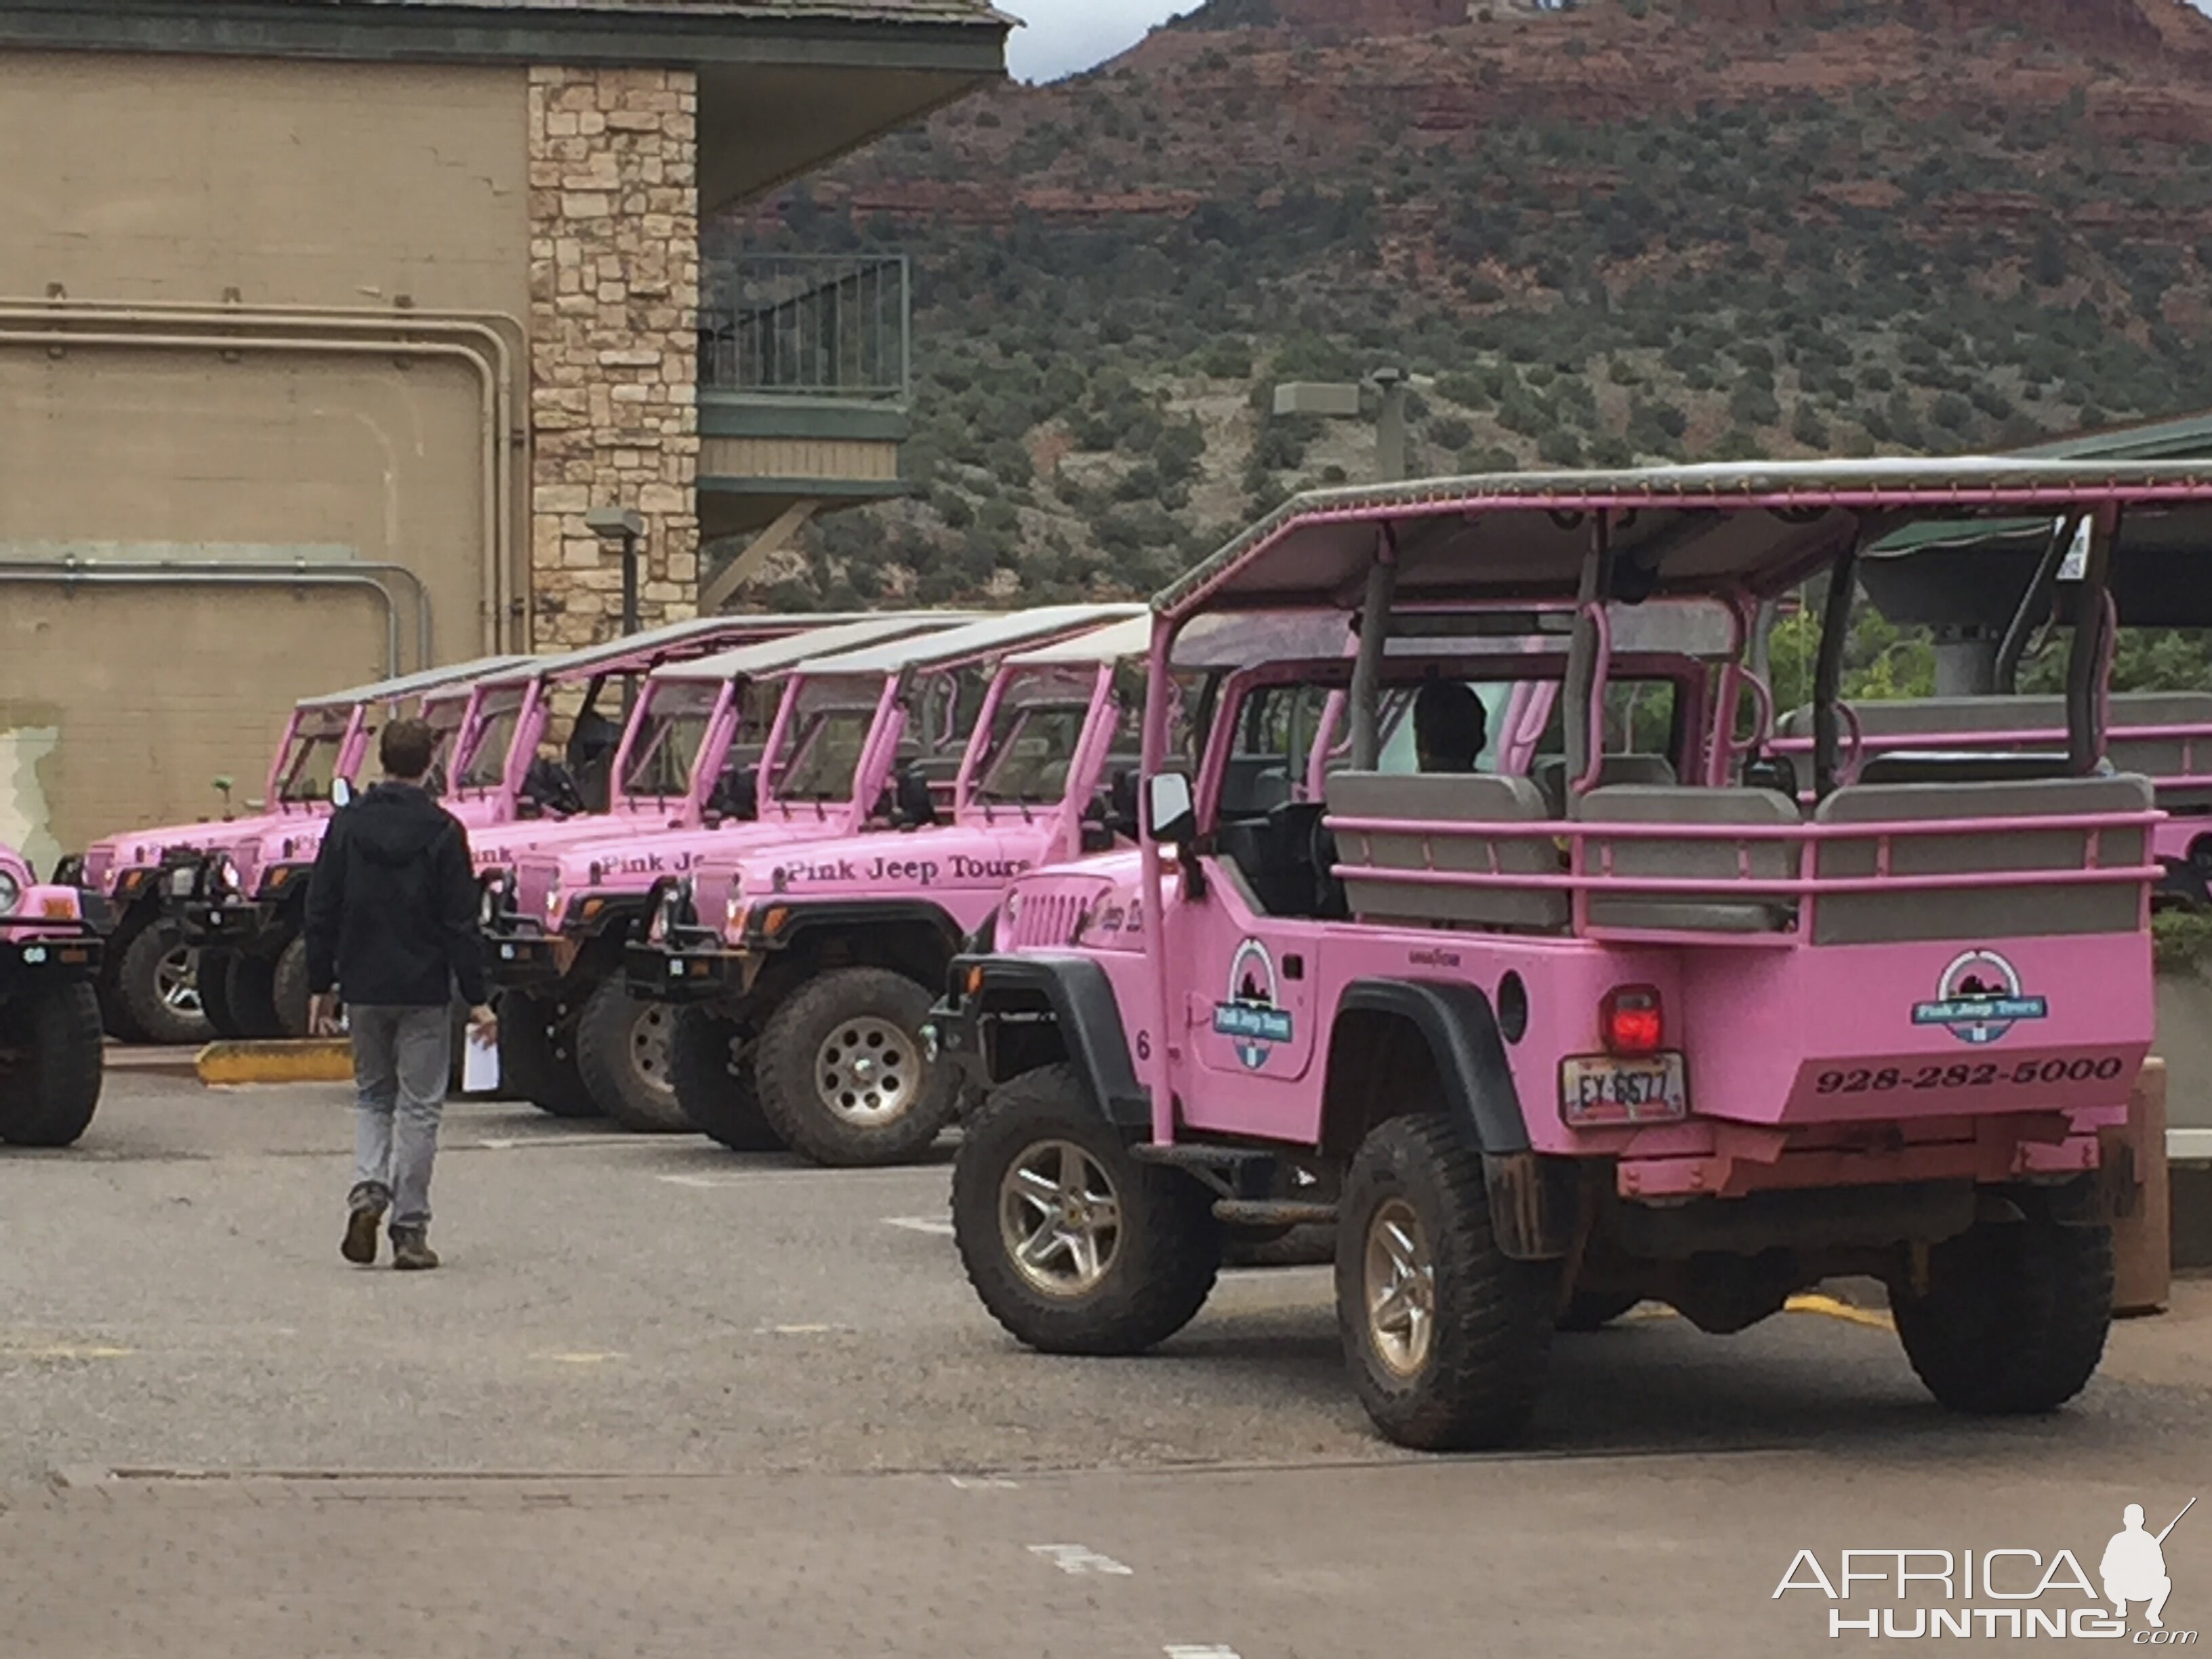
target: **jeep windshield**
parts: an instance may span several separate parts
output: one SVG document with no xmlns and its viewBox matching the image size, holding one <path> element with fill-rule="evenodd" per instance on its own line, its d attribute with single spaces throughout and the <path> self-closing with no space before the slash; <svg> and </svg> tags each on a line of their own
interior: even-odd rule
<svg viewBox="0 0 2212 1659">
<path fill-rule="evenodd" d="M 276 799 L 283 805 L 301 805 L 328 800 L 349 716 L 348 710 L 320 709 L 301 713 L 279 768 Z"/>
<path fill-rule="evenodd" d="M 880 684 L 824 681 L 804 684 L 773 769 L 770 793 L 777 802 L 821 804 L 849 799 L 854 786 L 854 775 L 876 720 Z"/>
<path fill-rule="evenodd" d="M 481 702 L 477 730 L 468 752 L 462 758 L 454 788 L 460 793 L 485 793 L 497 791 L 503 786 L 511 749 L 517 732 L 525 699 L 525 688 L 520 686 L 484 694 Z"/>
<path fill-rule="evenodd" d="M 711 717 L 722 688 L 719 682 L 668 680 L 650 684 L 647 692 L 651 700 L 633 740 L 620 782 L 623 794 L 633 799 L 650 797 L 661 802 L 683 797 L 688 789 L 692 765 L 702 744 Z"/>
<path fill-rule="evenodd" d="M 1063 796 L 1089 715 L 1097 678 L 1096 668 L 1068 666 L 1026 671 L 1006 689 L 995 708 L 985 747 L 975 768 L 970 799 L 980 806 L 1036 805 L 1058 802 Z M 1141 705 L 1141 678 L 1133 673 L 1131 686 L 1116 688 L 1125 732 L 1116 739 L 1116 748 L 1134 733 L 1128 712 Z"/>
</svg>

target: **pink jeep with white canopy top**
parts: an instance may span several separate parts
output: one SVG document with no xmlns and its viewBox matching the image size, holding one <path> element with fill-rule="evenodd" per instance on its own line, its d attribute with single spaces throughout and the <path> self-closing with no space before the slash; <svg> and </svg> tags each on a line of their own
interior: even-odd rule
<svg viewBox="0 0 2212 1659">
<path fill-rule="evenodd" d="M 1931 631 L 1936 642 L 1936 696 L 1856 701 L 1843 705 L 1843 775 L 1847 781 L 1901 781 L 1925 765 L 1955 765 L 1966 756 L 1984 756 L 1991 775 L 2067 751 L 2067 696 L 2057 692 L 2021 694 L 2020 681 L 2072 626 L 2088 550 L 2088 521 L 2079 513 L 1971 526 L 1918 526 L 1883 539 L 1861 563 L 1861 587 L 1888 619 Z M 2212 908 L 2212 691 L 2165 687 L 2107 692 L 2100 709 L 2107 760 L 2114 769 L 2149 777 L 2166 817 L 2154 829 L 2153 850 L 2166 872 L 2156 902 Z M 2105 599 L 2118 630 L 2212 629 L 2212 586 L 2203 579 L 2203 548 L 2138 520 L 2124 524 Z M 1809 708 L 1783 716 L 1772 752 L 1802 761 L 1813 749 Z"/>
<path fill-rule="evenodd" d="M 628 948 L 628 984 L 634 996 L 683 1007 L 671 1037 L 671 1072 L 678 1102 L 691 1122 L 735 1151 L 788 1146 L 818 1164 L 849 1165 L 902 1162 L 925 1152 L 954 1115 L 956 1079 L 925 1054 L 921 1027 L 949 960 L 1021 871 L 1128 843 L 1133 830 L 1135 746 L 1149 621 L 1133 607 L 1100 607 L 1105 625 L 1005 657 L 984 696 L 940 814 L 934 804 L 906 817 L 896 835 L 715 847 L 685 873 L 659 879 L 644 935 Z M 1109 781 L 1118 754 L 1125 789 Z"/>
<path fill-rule="evenodd" d="M 305 953 L 301 934 L 306 883 L 331 812 L 374 764 L 374 740 L 386 720 L 416 714 L 430 720 L 441 731 L 440 768 L 452 765 L 474 702 L 470 690 L 482 677 L 529 660 L 512 655 L 475 659 L 304 700 L 295 708 L 287 743 L 270 775 L 266 813 L 218 826 L 189 854 L 166 857 L 158 895 L 164 922 L 185 948 L 199 952 L 194 976 L 203 1011 L 218 1036 L 254 1038 L 305 1036 L 307 1028 Z"/>
<path fill-rule="evenodd" d="M 936 1028 L 990 1090 L 956 1157 L 952 1214 L 963 1262 L 987 1309 L 1023 1342 L 1054 1352 L 1136 1352 L 1195 1316 L 1215 1281 L 1224 1224 L 1334 1220 L 1338 1318 L 1354 1388 L 1385 1435 L 1419 1448 L 1498 1445 L 1526 1431 L 1555 1324 L 1595 1324 L 1644 1297 L 1665 1299 L 1706 1330 L 1741 1330 L 1826 1275 L 1884 1278 L 1908 1359 L 1941 1401 L 1964 1411 L 2045 1411 L 2076 1394 L 2097 1366 L 2111 1313 L 2112 1243 L 2094 1180 L 2100 1130 L 2119 1124 L 2152 1036 L 2150 783 L 2106 769 L 2094 690 L 2109 658 L 2106 580 L 2122 525 L 2203 543 L 2212 537 L 2212 483 L 2176 468 L 1972 459 L 1767 464 L 1449 480 L 1299 497 L 1154 601 L 1141 880 L 1110 939 L 1070 870 L 1018 880 L 995 950 L 955 961 Z M 2066 753 L 2037 772 L 1844 783 L 1838 691 L 1861 550 L 1907 523 L 2080 510 L 2091 519 Z M 1565 712 L 1566 798 L 1437 750 L 1420 776 L 1378 770 L 1385 690 L 1464 706 L 1464 687 L 1552 679 Z M 1823 574 L 1829 580 L 1814 684 L 1814 805 L 1763 786 L 1741 719 L 1768 702 L 1740 661 L 1760 602 Z M 1249 699 L 1281 684 L 1341 690 L 1352 743 L 1317 801 L 1239 821 L 1221 810 L 1227 758 Z M 1252 613 L 1343 617 L 1358 630 L 1358 654 L 1259 659 L 1220 695 L 1195 779 L 1167 766 L 1167 666 L 1184 640 Z M 1663 754 L 1608 781 L 1608 720 L 1624 690 L 1650 688 Z M 1705 676 L 1675 678 L 1665 665 L 1720 630 L 1732 654 Z"/>
<path fill-rule="evenodd" d="M 56 869 L 56 881 L 78 886 L 86 915 L 111 933 L 99 988 L 105 1026 L 119 1042 L 172 1043 L 201 1040 L 208 1034 L 196 948 L 185 943 L 169 890 L 179 869 L 192 870 L 204 854 L 273 826 L 297 833 L 327 813 L 334 780 L 353 780 L 365 758 L 377 713 L 389 702 L 457 677 L 456 683 L 511 658 L 491 658 L 302 700 L 294 708 L 273 753 L 262 798 L 248 803 L 259 810 L 252 816 L 145 829 L 103 838 Z"/>
<path fill-rule="evenodd" d="M 27 1146 L 59 1147 L 75 1143 L 89 1124 L 100 1098 L 103 1073 L 102 1033 L 95 986 L 100 966 L 103 943 L 82 915 L 81 890 L 64 884 L 40 884 L 27 861 L 11 847 L 0 842 L 0 1142 Z"/>
<path fill-rule="evenodd" d="M 879 615 L 656 669 L 643 688 L 613 765 L 611 811 L 561 825 L 529 839 L 509 872 L 485 874 L 488 963 L 493 983 L 503 989 L 502 1060 L 513 1085 L 556 1115 L 606 1114 L 636 1129 L 688 1129 L 665 1079 L 665 1010 L 636 1004 L 621 988 L 621 951 L 655 878 L 735 838 L 828 838 L 858 827 L 817 799 L 799 800 L 817 773 L 840 798 L 854 789 L 854 755 L 838 747 L 846 733 L 844 711 L 826 726 L 790 718 L 796 687 L 817 668 L 884 653 L 925 658 L 934 639 L 973 636 L 964 615 L 923 611 Z M 867 667 L 857 681 L 866 722 L 887 696 L 887 672 Z M 927 708 L 927 740 L 942 745 L 951 704 Z"/>
</svg>

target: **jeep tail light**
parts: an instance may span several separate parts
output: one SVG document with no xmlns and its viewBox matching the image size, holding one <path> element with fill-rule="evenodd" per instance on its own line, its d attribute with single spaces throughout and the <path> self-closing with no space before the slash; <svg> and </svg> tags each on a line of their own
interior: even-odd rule
<svg viewBox="0 0 2212 1659">
<path fill-rule="evenodd" d="M 1604 1045 L 1610 1054 L 1623 1056 L 1647 1055 L 1657 1052 L 1663 1043 L 1664 1024 L 1661 998 L 1657 988 L 1649 986 L 1615 987 L 1604 996 L 1601 1006 L 1601 1024 Z"/>
</svg>

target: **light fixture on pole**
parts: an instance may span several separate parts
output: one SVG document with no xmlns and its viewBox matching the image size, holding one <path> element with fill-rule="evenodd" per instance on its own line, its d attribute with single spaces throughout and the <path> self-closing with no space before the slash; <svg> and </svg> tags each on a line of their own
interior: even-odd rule
<svg viewBox="0 0 2212 1659">
<path fill-rule="evenodd" d="M 639 629 L 637 549 L 645 530 L 645 521 L 637 509 L 605 506 L 590 509 L 586 515 L 586 526 L 605 544 L 619 544 L 623 573 L 621 633 L 625 635 L 635 633 Z"/>
<path fill-rule="evenodd" d="M 1364 383 L 1334 382 L 1286 382 L 1275 386 L 1273 410 L 1277 416 L 1310 416 L 1322 418 L 1357 418 L 1362 414 L 1362 392 L 1370 386 L 1381 394 L 1376 431 L 1376 481 L 1395 483 L 1407 477 L 1407 460 L 1406 400 L 1410 381 L 1405 371 L 1393 366 L 1376 369 Z"/>
</svg>

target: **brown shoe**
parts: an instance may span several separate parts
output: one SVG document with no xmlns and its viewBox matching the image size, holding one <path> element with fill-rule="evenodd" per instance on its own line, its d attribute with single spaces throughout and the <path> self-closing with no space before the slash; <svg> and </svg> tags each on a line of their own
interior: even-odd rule
<svg viewBox="0 0 2212 1659">
<path fill-rule="evenodd" d="M 358 1265 L 374 1265 L 378 1254 L 378 1231 L 387 1207 L 383 1197 L 372 1192 L 356 1196 L 352 1202 L 346 1231 L 340 1248 L 345 1261 Z"/>
<path fill-rule="evenodd" d="M 399 1270 L 429 1270 L 440 1266 L 440 1258 L 427 1243 L 427 1229 L 418 1227 L 408 1228 L 393 1227 L 391 1231 L 393 1251 L 392 1267 Z"/>
</svg>

